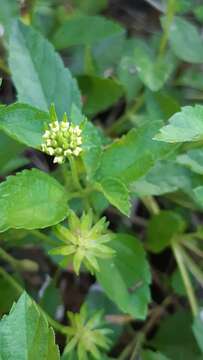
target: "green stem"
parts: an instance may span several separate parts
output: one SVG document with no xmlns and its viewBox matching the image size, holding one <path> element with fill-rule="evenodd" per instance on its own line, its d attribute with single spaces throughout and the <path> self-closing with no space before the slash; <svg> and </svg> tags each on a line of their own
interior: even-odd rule
<svg viewBox="0 0 203 360">
<path fill-rule="evenodd" d="M 148 210 L 152 215 L 158 215 L 160 211 L 159 205 L 158 204 L 155 199 L 151 196 L 146 196 L 141 199 L 143 203 Z"/>
<path fill-rule="evenodd" d="M 198 256 L 203 258 L 203 251 L 200 249 L 193 243 L 191 241 L 183 240 L 182 243 L 186 248 L 192 251 L 192 252 Z"/>
<path fill-rule="evenodd" d="M 133 351 L 131 356 L 130 359 L 131 360 L 135 360 L 139 354 L 140 351 L 145 340 L 145 335 L 142 331 L 138 333 L 136 339 L 136 344 Z"/>
<path fill-rule="evenodd" d="M 170 28 L 172 22 L 175 14 L 176 4 L 176 0 L 168 0 L 166 14 L 166 18 L 163 31 L 163 34 L 161 38 L 159 52 L 159 58 L 163 56 L 167 45 L 169 36 Z"/>
<path fill-rule="evenodd" d="M 30 271 L 34 272 L 38 270 L 38 265 L 37 263 L 33 261 L 28 259 L 24 259 L 22 260 L 16 259 L 5 251 L 3 248 L 0 248 L 0 258 L 9 263 L 12 267 L 14 269 L 17 271 Z"/>
<path fill-rule="evenodd" d="M 140 97 L 136 99 L 136 102 L 132 104 L 129 108 L 124 114 L 124 115 L 119 118 L 108 130 L 107 128 L 107 133 L 108 135 L 117 134 L 121 131 L 126 122 L 128 122 L 132 115 L 134 115 L 142 106 L 144 102 L 144 93 L 140 95 Z"/>
<path fill-rule="evenodd" d="M 172 245 L 172 249 L 177 262 L 178 268 L 179 268 L 186 291 L 190 305 L 194 317 L 197 315 L 198 311 L 198 306 L 195 295 L 190 278 L 186 267 L 185 266 L 184 259 L 181 247 L 180 247 L 176 241 L 173 241 Z"/>
<path fill-rule="evenodd" d="M 83 189 L 80 183 L 78 174 L 77 167 L 75 160 L 71 155 L 69 158 L 69 159 L 71 170 L 72 177 L 75 188 L 76 188 L 80 193 Z"/>
<path fill-rule="evenodd" d="M 186 263 L 188 268 L 193 275 L 199 283 L 203 286 L 203 273 L 202 271 L 189 255 L 182 249 L 182 252 L 185 262 Z"/>
<path fill-rule="evenodd" d="M 9 274 L 1 267 L 0 268 L 0 275 L 16 290 L 19 295 L 19 296 L 25 291 L 23 287 Z M 36 303 L 37 306 L 40 312 L 44 315 L 51 326 L 56 330 L 66 335 L 67 335 L 67 326 L 62 325 L 52 318 Z"/>
</svg>

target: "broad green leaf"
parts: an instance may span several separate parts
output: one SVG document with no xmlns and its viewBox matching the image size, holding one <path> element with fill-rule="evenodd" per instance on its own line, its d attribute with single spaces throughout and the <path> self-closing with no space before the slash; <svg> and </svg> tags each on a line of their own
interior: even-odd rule
<svg viewBox="0 0 203 360">
<path fill-rule="evenodd" d="M 178 310 L 175 314 L 170 314 L 160 322 L 160 326 L 153 339 L 150 343 L 152 347 L 157 349 L 161 352 L 165 354 L 171 360 L 197 360 L 200 353 L 191 329 L 192 321 L 192 317 L 190 313 L 182 310 Z"/>
<path fill-rule="evenodd" d="M 129 216 L 131 207 L 128 188 L 127 188 L 123 182 L 116 178 L 110 177 L 109 177 L 102 179 L 102 181 L 98 185 L 98 189 L 103 192 L 104 195 L 110 203 L 116 207 L 125 215 Z"/>
<path fill-rule="evenodd" d="M 196 339 L 198 345 L 202 353 L 203 353 L 203 328 L 202 309 L 199 314 L 198 314 L 194 320 L 192 327 L 193 333 Z"/>
<path fill-rule="evenodd" d="M 178 235 L 184 231 L 185 227 L 185 223 L 182 217 L 178 214 L 172 211 L 168 210 L 163 210 L 157 215 L 155 215 L 150 219 L 147 231 L 147 246 L 149 250 L 155 253 L 158 253 L 162 251 L 171 244 L 172 240 L 173 240 L 174 236 Z"/>
<path fill-rule="evenodd" d="M 14 159 L 15 159 L 23 152 L 24 148 L 23 146 L 9 137 L 1 131 L 0 132 L 0 172 L 2 175 L 2 170 L 6 167 L 7 163 Z M 6 148 L 6 152 L 5 150 Z"/>
<path fill-rule="evenodd" d="M 158 129 L 160 128 L 161 122 L 153 122 L 137 129 L 133 129 L 125 135 L 107 147 L 102 154 L 100 161 L 100 165 L 96 173 L 96 179 L 99 183 L 103 178 L 110 177 L 114 177 L 118 178 L 126 185 L 128 185 L 147 173 L 152 166 L 160 159 L 167 155 L 175 149 L 174 146 L 169 145 L 165 146 L 159 146 L 161 143 L 152 140 Z"/>
<path fill-rule="evenodd" d="M 68 69 L 65 68 L 60 57 L 54 50 L 53 46 L 45 39 L 37 31 L 30 27 L 26 26 L 20 22 L 16 22 L 13 26 L 9 44 L 9 65 L 11 70 L 11 74 L 18 94 L 18 100 L 21 102 L 27 103 L 47 112 L 51 103 L 55 103 L 57 113 L 60 118 L 64 112 L 70 114 L 72 105 L 74 104 L 80 107 L 80 94 L 76 82 L 72 77 Z"/>
<path fill-rule="evenodd" d="M 0 322 L 0 358 L 4 360 L 31 360 L 35 359 L 42 360 L 59 360 L 60 358 L 58 348 L 55 343 L 55 337 L 52 328 L 50 328 L 44 315 L 41 314 L 37 306 L 26 293 L 23 293 L 17 303 L 14 304 L 8 316 L 4 316 Z"/>
<path fill-rule="evenodd" d="M 39 110 L 29 105 L 17 103 L 7 106 L 0 109 L 0 128 L 11 137 L 21 143 L 31 147 L 39 149 L 42 142 L 42 136 L 45 130 L 46 125 L 50 122 L 48 113 Z"/>
<path fill-rule="evenodd" d="M 145 102 L 147 111 L 147 115 L 149 114 L 150 118 L 155 120 L 160 119 L 168 119 L 175 113 L 181 110 L 180 106 L 176 97 L 175 98 L 175 93 L 172 97 L 171 93 L 162 90 L 158 92 L 152 92 L 148 90 L 148 91 L 145 92 Z"/>
<path fill-rule="evenodd" d="M 115 103 L 122 96 L 124 92 L 123 87 L 119 83 L 112 79 L 106 79 L 94 76 L 88 76 L 84 75 L 79 77 L 78 80 L 81 91 L 84 97 L 84 112 L 89 115 L 93 115 L 106 109 Z"/>
<path fill-rule="evenodd" d="M 169 39 L 171 47 L 176 56 L 180 59 L 190 63 L 203 63 L 203 41 L 201 36 L 198 32 L 196 27 L 188 21 L 180 17 L 176 17 L 174 21 L 171 25 L 169 35 Z"/>
<path fill-rule="evenodd" d="M 158 134 L 153 138 L 156 140 L 172 143 L 184 142 L 191 141 L 199 141 L 203 139 L 203 105 L 196 105 L 194 106 L 186 106 L 181 108 L 181 111 L 173 115 L 169 120 L 169 124 L 161 128 Z"/>
<path fill-rule="evenodd" d="M 176 160 L 178 163 L 187 167 L 193 171 L 194 172 L 203 175 L 203 149 L 199 149 L 201 148 L 197 149 L 193 149 L 188 151 L 187 153 L 179 155 Z"/>
<path fill-rule="evenodd" d="M 171 360 L 163 354 L 159 352 L 155 352 L 150 350 L 145 350 L 144 352 L 143 350 L 141 354 L 142 360 Z"/>
<path fill-rule="evenodd" d="M 150 48 L 148 48 L 145 44 L 140 41 L 135 47 L 134 52 L 134 60 L 139 78 L 149 89 L 153 91 L 157 91 L 162 88 L 164 84 L 170 76 L 172 72 L 174 67 L 173 60 L 172 56 L 168 54 L 163 57 L 157 58 L 153 55 L 153 53 Z"/>
<path fill-rule="evenodd" d="M 124 32 L 123 28 L 118 24 L 104 17 L 100 16 L 76 15 L 72 15 L 66 20 L 56 32 L 53 37 L 53 43 L 57 49 L 61 49 L 69 47 L 75 45 L 82 45 L 91 46 L 106 38 L 118 34 L 116 33 Z M 89 30 L 92 29 L 92 31 Z"/>
<path fill-rule="evenodd" d="M 147 312 L 147 307 L 150 300 L 150 289 L 149 291 L 150 275 L 149 266 L 147 261 L 145 252 L 140 242 L 133 236 L 125 234 L 116 234 L 112 240 L 111 247 L 117 252 L 114 258 L 106 260 L 99 260 L 100 272 L 97 273 L 97 278 L 100 284 L 110 299 L 124 312 L 129 314 L 138 319 L 145 319 Z"/>
<path fill-rule="evenodd" d="M 0 185 L 0 232 L 4 231 L 10 228 L 23 228 L 27 229 L 44 228 L 56 224 L 64 219 L 67 213 L 67 197 L 64 188 L 53 178 L 47 174 L 37 169 L 33 169 L 31 170 L 26 170 L 14 176 L 9 176 L 6 181 L 2 182 Z"/>
<path fill-rule="evenodd" d="M 131 184 L 131 191 L 135 193 L 135 195 L 141 196 L 156 195 L 160 195 L 169 193 L 177 191 L 179 189 L 183 190 L 184 189 L 192 188 L 192 183 L 190 173 L 187 169 L 179 165 L 172 161 L 167 160 L 163 160 L 157 162 L 153 168 L 149 170 L 147 174 Z"/>
</svg>

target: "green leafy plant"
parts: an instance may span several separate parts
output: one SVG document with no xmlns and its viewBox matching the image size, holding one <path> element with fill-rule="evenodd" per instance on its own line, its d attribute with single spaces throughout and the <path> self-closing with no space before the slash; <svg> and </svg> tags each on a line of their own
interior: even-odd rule
<svg viewBox="0 0 203 360">
<path fill-rule="evenodd" d="M 203 356 L 203 322 L 201 294 L 203 283 L 203 233 L 202 220 L 203 198 L 203 75 L 202 6 L 198 0 L 182 0 L 144 1 L 129 8 L 128 1 L 114 7 L 106 0 L 59 0 L 0 1 L 0 61 L 1 93 L 0 118 L 0 360 L 112 360 L 201 360 Z M 121 8 L 125 16 L 120 19 L 116 10 Z M 144 26 L 138 27 L 141 12 Z"/>
</svg>

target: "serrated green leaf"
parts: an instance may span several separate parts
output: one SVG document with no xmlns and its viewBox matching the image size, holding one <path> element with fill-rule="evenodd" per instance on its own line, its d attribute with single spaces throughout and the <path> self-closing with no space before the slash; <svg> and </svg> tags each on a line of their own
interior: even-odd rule
<svg viewBox="0 0 203 360">
<path fill-rule="evenodd" d="M 173 115 L 169 120 L 169 124 L 161 128 L 158 134 L 153 138 L 156 140 L 172 143 L 184 142 L 191 141 L 199 141 L 203 139 L 203 105 L 196 105 L 194 106 L 186 106 L 181 108 L 181 111 Z"/>
<path fill-rule="evenodd" d="M 72 77 L 68 69 L 64 67 L 62 60 L 54 50 L 53 46 L 45 39 L 37 31 L 30 27 L 26 26 L 20 22 L 16 22 L 13 26 L 9 44 L 9 64 L 13 80 L 18 93 L 18 100 L 21 102 L 27 103 L 47 112 L 51 103 L 55 103 L 57 113 L 60 118 L 63 114 L 66 111 L 69 115 L 73 104 L 81 108 L 80 95 L 76 82 Z"/>
<path fill-rule="evenodd" d="M 116 102 L 122 96 L 124 92 L 123 87 L 119 83 L 112 79 L 105 79 L 100 77 L 94 76 L 89 76 L 85 75 L 79 77 L 78 80 L 80 88 L 85 100 L 84 103 L 84 112 L 88 115 L 93 115 L 101 111 L 105 110 Z"/>
<path fill-rule="evenodd" d="M 39 149 L 42 142 L 42 136 L 45 130 L 45 126 L 50 122 L 49 115 L 48 113 L 39 110 L 31 106 L 24 104 L 18 103 L 3 107 L 0 111 L 0 128 L 11 137 L 21 143 L 31 147 Z"/>
<path fill-rule="evenodd" d="M 57 49 L 61 49 L 75 45 L 84 45 L 91 46 L 106 38 L 118 34 L 116 33 L 124 32 L 124 29 L 118 24 L 104 17 L 100 16 L 76 15 L 72 15 L 66 20 L 56 32 L 53 37 L 53 43 Z M 94 29 L 94 31 L 90 31 L 90 29 Z"/>
<path fill-rule="evenodd" d="M 131 207 L 129 193 L 128 189 L 123 182 L 116 178 L 110 177 L 106 178 L 104 178 L 100 183 L 98 188 L 101 190 L 109 202 L 120 210 L 124 215 L 129 216 Z"/>
<path fill-rule="evenodd" d="M 2 182 L 0 185 L 0 232 L 4 231 L 10 228 L 23 228 L 27 229 L 44 228 L 56 224 L 64 219 L 67 213 L 67 197 L 64 188 L 53 178 L 47 174 L 37 169 L 33 169 L 31 170 L 25 170 L 15 176 L 9 176 L 6 181 Z"/>
<path fill-rule="evenodd" d="M 58 347 L 55 344 L 55 339 L 53 330 L 48 325 L 46 318 L 40 313 L 38 308 L 36 305 L 26 293 L 23 294 L 18 301 L 17 304 L 14 304 L 9 315 L 8 316 L 4 316 L 0 323 L 0 358 L 4 360 L 31 360 L 35 359 L 42 360 L 58 360 L 60 359 Z"/>
<path fill-rule="evenodd" d="M 100 271 L 96 275 L 99 282 L 108 296 L 122 311 L 131 315 L 138 319 L 145 319 L 147 312 L 147 307 L 150 300 L 150 295 L 149 284 L 151 279 L 150 276 L 149 266 L 147 261 L 145 252 L 140 242 L 135 237 L 125 234 L 116 234 L 113 239 L 111 246 L 116 252 L 116 254 L 114 258 L 106 260 L 99 260 Z"/>
<path fill-rule="evenodd" d="M 157 146 L 159 143 L 152 140 L 154 135 L 160 127 L 161 122 L 153 122 L 137 129 L 133 129 L 127 134 L 110 145 L 103 152 L 100 161 L 100 165 L 96 173 L 96 181 L 100 182 L 103 178 L 110 177 L 114 177 L 118 178 L 126 185 L 128 185 L 136 180 L 148 172 L 150 168 L 154 165 L 156 161 L 162 158 L 174 150 L 176 148 L 168 144 L 170 146 Z"/>
<path fill-rule="evenodd" d="M 163 210 L 157 215 L 155 215 L 150 219 L 147 231 L 147 245 L 150 251 L 158 253 L 164 250 L 168 246 L 169 246 L 175 236 L 183 232 L 185 228 L 185 223 L 182 217 L 178 214 L 172 211 L 167 210 Z"/>
<path fill-rule="evenodd" d="M 203 63 L 203 41 L 200 34 L 198 33 L 197 29 L 193 24 L 186 20 L 180 17 L 176 17 L 170 27 L 169 38 L 170 44 L 173 51 L 178 58 L 187 62 L 192 63 Z"/>
</svg>

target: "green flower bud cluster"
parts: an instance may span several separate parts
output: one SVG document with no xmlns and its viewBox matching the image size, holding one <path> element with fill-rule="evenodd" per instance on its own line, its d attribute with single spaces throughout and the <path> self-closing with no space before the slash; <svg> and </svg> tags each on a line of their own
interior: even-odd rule
<svg viewBox="0 0 203 360">
<path fill-rule="evenodd" d="M 46 130 L 43 136 L 44 143 L 41 146 L 42 151 L 49 155 L 54 156 L 54 163 L 62 164 L 68 156 L 78 156 L 82 150 L 81 146 L 82 142 L 82 137 L 81 135 L 82 131 L 78 125 L 74 125 L 69 123 L 65 114 L 62 121 L 60 123 L 58 120 L 52 121 L 49 125 L 49 130 Z"/>
<path fill-rule="evenodd" d="M 69 322 L 70 320 L 70 325 L 67 330 L 68 338 L 68 343 L 65 349 L 64 353 L 67 354 L 76 349 L 78 360 L 88 360 L 90 357 L 97 360 L 102 360 L 103 358 L 101 351 L 108 351 L 111 344 L 111 339 L 110 341 L 109 336 L 112 332 L 112 330 L 107 328 L 102 327 L 104 322 L 102 318 L 102 314 L 100 311 L 95 313 L 89 320 L 86 306 L 83 306 L 80 313 L 73 314 L 72 312 L 68 312 Z"/>
<path fill-rule="evenodd" d="M 83 213 L 82 217 L 78 218 L 76 214 L 71 210 L 69 218 L 69 229 L 64 226 L 58 225 L 56 226 L 55 231 L 56 235 L 63 243 L 63 245 L 55 248 L 50 251 L 50 254 L 57 255 L 63 255 L 67 257 L 66 261 L 66 266 L 69 259 L 68 257 L 71 257 L 73 264 L 74 270 L 78 276 L 82 263 L 92 273 L 99 270 L 98 258 L 107 258 L 112 257 L 115 253 L 115 251 L 105 244 L 111 240 L 111 235 L 107 231 L 108 224 L 103 216 L 94 226 L 93 224 L 93 215 L 91 211 L 87 213 Z"/>
</svg>

